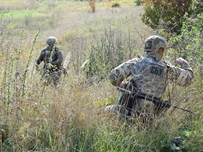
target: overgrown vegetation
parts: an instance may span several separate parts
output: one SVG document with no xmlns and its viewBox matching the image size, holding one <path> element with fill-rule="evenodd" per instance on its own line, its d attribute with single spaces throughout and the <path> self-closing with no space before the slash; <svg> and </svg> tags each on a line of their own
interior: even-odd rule
<svg viewBox="0 0 203 152">
<path fill-rule="evenodd" d="M 192 116 L 180 110 L 171 108 L 163 115 L 155 119 L 154 124 L 150 131 L 143 128 L 138 122 L 131 125 L 120 123 L 115 115 L 102 112 L 101 108 L 112 103 L 116 103 L 119 94 L 109 82 L 108 75 L 112 68 L 125 61 L 137 56 L 143 56 L 142 48 L 145 38 L 152 34 L 157 33 L 169 36 L 160 28 L 154 31 L 142 23 L 139 14 L 143 12 L 142 6 L 136 6 L 128 5 L 127 1 L 118 0 L 121 7 L 117 8 L 112 8 L 112 2 L 108 1 L 96 2 L 96 9 L 95 13 L 89 13 L 89 4 L 85 1 L 62 1 L 51 0 L 47 1 L 37 0 L 26 1 L 23 3 L 17 4 L 10 0 L 10 6 L 7 2 L 1 10 L 0 25 L 0 56 L 1 62 L 0 71 L 0 87 L 1 91 L 0 96 L 1 100 L 0 105 L 1 130 L 0 147 L 1 151 L 5 152 L 28 151 L 51 151 L 70 152 L 74 151 L 93 152 L 104 152 L 108 151 L 117 152 L 135 151 L 154 152 L 175 151 L 177 147 L 172 144 L 174 137 L 182 136 L 185 139 L 180 148 L 184 151 L 197 152 L 202 150 L 202 134 L 203 136 L 202 123 L 203 110 L 202 101 L 203 94 L 202 61 L 202 12 L 192 17 L 186 17 L 183 23 L 180 35 L 167 37 L 169 41 L 169 49 L 165 58 L 174 64 L 177 57 L 183 57 L 189 60 L 195 72 L 195 80 L 191 86 L 182 88 L 171 84 L 167 90 L 166 97 L 172 99 L 172 104 L 187 108 L 195 112 Z M 67 77 L 63 77 L 60 88 L 56 89 L 51 86 L 43 86 L 40 80 L 40 72 L 36 71 L 34 64 L 37 57 L 40 51 L 45 45 L 45 40 L 49 35 L 53 35 L 58 38 L 60 48 L 63 50 L 65 55 L 71 52 L 71 59 Z M 30 16 L 20 15 L 26 7 L 28 12 L 34 12 L 39 15 Z M 6 14 L 14 12 L 12 17 L 6 17 Z M 33 11 L 33 6 L 35 6 L 35 11 Z"/>
<path fill-rule="evenodd" d="M 163 1 L 157 0 L 150 1 L 152 0 L 143 0 L 144 9 L 145 11 L 142 17 L 142 21 L 154 29 L 158 29 L 160 25 L 166 32 L 180 34 L 181 32 L 182 25 L 185 19 L 185 17 L 191 17 L 196 18 L 197 14 L 201 12 L 203 12 L 202 8 L 202 4 L 203 5 L 201 1 L 191 0 L 167 0 Z"/>
</svg>

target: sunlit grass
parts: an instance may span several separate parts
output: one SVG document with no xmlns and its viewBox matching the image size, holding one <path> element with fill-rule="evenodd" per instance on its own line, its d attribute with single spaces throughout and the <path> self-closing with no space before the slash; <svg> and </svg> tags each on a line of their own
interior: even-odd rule
<svg viewBox="0 0 203 152">
<path fill-rule="evenodd" d="M 5 12 L 0 14 L 3 18 L 7 18 L 10 19 L 8 18 L 12 19 L 10 18 L 17 19 L 21 19 L 27 17 L 35 18 L 39 17 L 43 17 L 47 16 L 46 14 L 38 12 L 35 10 L 15 10 L 17 11 L 13 11 Z"/>
<path fill-rule="evenodd" d="M 21 4 L 27 4 L 27 0 L 0 0 L 0 6 L 4 7 L 3 6 L 5 7 L 6 6 L 18 6 L 19 2 Z"/>
<path fill-rule="evenodd" d="M 110 113 L 104 113 L 101 109 L 107 105 L 112 104 L 116 104 L 119 94 L 111 84 L 108 79 L 108 74 L 111 69 L 104 71 L 99 71 L 107 74 L 104 78 L 98 82 L 96 78 L 86 79 L 85 72 L 80 67 L 89 56 L 92 48 L 102 52 L 104 57 L 109 57 L 105 51 L 113 51 L 119 48 L 121 43 L 124 58 L 122 61 L 141 54 L 142 44 L 143 39 L 153 33 L 153 31 L 141 23 L 138 13 L 142 11 L 141 7 L 130 7 L 125 9 L 123 6 L 127 6 L 127 0 L 117 1 L 121 4 L 121 8 L 112 9 L 111 5 L 114 1 L 106 0 L 102 2 L 97 2 L 96 11 L 94 14 L 88 12 L 88 5 L 87 1 L 60 1 L 50 0 L 39 4 L 39 8 L 35 10 L 20 10 L 4 12 L 3 16 L 10 22 L 1 22 L 2 28 L 7 29 L 2 32 L 0 44 L 2 50 L 0 56 L 1 62 L 0 71 L 0 86 L 1 92 L 0 113 L 1 123 L 7 122 L 9 129 L 9 135 L 6 142 L 0 144 L 0 149 L 5 152 L 20 151 L 37 151 L 44 152 L 46 151 L 55 152 L 59 151 L 64 152 L 76 151 L 85 152 L 106 152 L 147 151 L 160 152 L 164 147 L 169 147 L 175 137 L 182 135 L 185 139 L 184 144 L 185 148 L 195 152 L 202 148 L 202 121 L 203 117 L 202 112 L 202 86 L 200 77 L 196 77 L 194 83 L 187 88 L 174 87 L 172 94 L 174 104 L 181 100 L 180 106 L 194 110 L 194 116 L 190 117 L 184 112 L 180 110 L 172 108 L 160 117 L 154 120 L 154 127 L 149 131 L 142 127 L 136 119 L 136 124 L 128 125 L 123 121 L 120 121 L 116 115 Z M 59 42 L 58 44 L 66 54 L 71 51 L 71 59 L 68 71 L 68 76 L 62 79 L 60 88 L 56 89 L 51 86 L 43 86 L 41 82 L 41 76 L 40 71 L 36 71 L 35 66 L 35 62 L 41 50 L 46 44 L 45 39 L 51 35 L 57 36 Z M 100 59 L 94 62 L 95 66 L 100 64 Z M 21 22 L 22 18 L 30 18 L 25 22 Z M 114 56 L 118 57 L 118 52 L 115 51 Z M 37 37 L 38 29 L 42 29 Z M 42 17 L 47 17 L 42 20 L 38 19 Z M 130 56 L 130 50 L 134 56 Z M 185 129 L 181 133 L 179 129 Z M 54 11 L 49 11 L 51 7 Z M 37 22 L 42 22 L 38 24 L 33 24 Z M 40 69 L 44 66 L 40 64 Z M 18 71 L 19 75 L 15 76 Z"/>
</svg>

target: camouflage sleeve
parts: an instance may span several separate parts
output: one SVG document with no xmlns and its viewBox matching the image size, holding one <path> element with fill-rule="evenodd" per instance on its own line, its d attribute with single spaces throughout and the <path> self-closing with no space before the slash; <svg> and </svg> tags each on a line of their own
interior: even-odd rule
<svg viewBox="0 0 203 152">
<path fill-rule="evenodd" d="M 56 49 L 57 59 L 50 64 L 54 65 L 61 65 L 63 61 L 63 54 L 61 50 L 57 47 Z"/>
<path fill-rule="evenodd" d="M 194 79 L 194 74 L 192 69 L 189 64 L 186 60 L 183 60 L 181 66 L 181 68 L 175 66 L 169 65 L 169 76 L 170 80 L 178 85 L 182 86 L 186 86 L 190 84 L 191 84 L 191 83 Z"/>
<path fill-rule="evenodd" d="M 112 70 L 109 76 L 110 81 L 112 85 L 117 86 L 119 86 L 122 81 L 126 78 L 131 75 L 131 69 L 134 64 L 138 62 L 139 58 L 135 58 L 130 60 L 126 62 L 125 62 L 114 69 Z"/>
<path fill-rule="evenodd" d="M 43 49 L 40 54 L 40 55 L 36 61 L 36 62 L 38 65 L 44 60 L 45 54 L 45 49 Z"/>
</svg>

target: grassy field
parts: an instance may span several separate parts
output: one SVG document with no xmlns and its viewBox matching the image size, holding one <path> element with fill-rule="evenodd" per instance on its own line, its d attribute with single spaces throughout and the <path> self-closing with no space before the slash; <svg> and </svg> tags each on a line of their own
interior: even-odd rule
<svg viewBox="0 0 203 152">
<path fill-rule="evenodd" d="M 144 25 L 141 21 L 140 14 L 144 12 L 142 6 L 136 6 L 133 0 L 121 0 L 113 1 L 105 0 L 96 2 L 96 12 L 91 14 L 91 9 L 87 1 L 59 0 L 30 0 L 18 1 L 12 0 L 0 1 L 0 27 L 0 57 L 1 61 L 0 74 L 0 87 L 1 91 L 0 96 L 1 100 L 0 105 L 0 117 L 2 130 L 0 148 L 2 152 L 21 152 L 25 151 L 54 152 L 125 152 L 129 151 L 140 152 L 160 152 L 175 151 L 175 147 L 172 144 L 174 137 L 181 136 L 185 139 L 180 151 L 195 152 L 202 150 L 202 138 L 203 134 L 202 125 L 202 90 L 202 79 L 198 76 L 191 86 L 184 88 L 169 86 L 170 93 L 173 98 L 173 102 L 179 106 L 186 107 L 196 112 L 192 116 L 180 110 L 172 109 L 168 110 L 164 116 L 157 118 L 150 132 L 144 129 L 138 131 L 138 124 L 134 124 L 129 126 L 120 123 L 115 115 L 101 112 L 101 108 L 107 105 L 116 103 L 119 94 L 111 84 L 108 79 L 108 74 L 112 68 L 116 66 L 122 62 L 138 55 L 142 55 L 142 49 L 145 38 L 157 32 Z M 62 78 L 60 87 L 56 89 L 51 86 L 43 86 L 40 81 L 40 72 L 36 70 L 34 64 L 42 48 L 46 46 L 45 41 L 47 37 L 52 35 L 57 37 L 59 47 L 63 50 L 65 55 L 71 52 L 71 57 L 68 72 L 68 76 Z M 94 61 L 89 67 L 81 68 L 84 63 Z M 115 2 L 121 5 L 115 8 L 111 7 Z M 199 71 L 194 66 L 195 74 Z M 41 70 L 43 65 L 40 65 Z M 4 143 L 2 138 L 5 138 Z"/>
</svg>

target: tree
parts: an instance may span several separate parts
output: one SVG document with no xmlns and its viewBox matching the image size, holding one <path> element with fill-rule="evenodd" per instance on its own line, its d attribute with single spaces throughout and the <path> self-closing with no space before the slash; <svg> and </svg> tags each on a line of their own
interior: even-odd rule
<svg viewBox="0 0 203 152">
<path fill-rule="evenodd" d="M 182 23 L 181 33 L 179 35 L 175 36 L 171 36 L 168 41 L 171 45 L 172 50 L 176 50 L 175 51 L 171 51 L 174 53 L 174 52 L 178 54 L 178 56 L 182 56 L 184 58 L 188 60 L 190 60 L 191 65 L 194 67 L 201 67 L 201 69 L 200 71 L 203 78 L 203 62 L 202 64 L 203 58 L 203 50 L 202 46 L 203 42 L 203 34 L 202 36 L 203 28 L 202 22 L 203 20 L 203 2 L 200 2 L 203 0 L 198 0 L 200 1 L 194 1 L 194 2 L 191 8 L 193 13 L 188 17 L 185 14 L 184 19 L 184 20 Z"/>
<path fill-rule="evenodd" d="M 142 20 L 145 24 L 150 26 L 152 29 L 156 29 L 160 27 L 169 33 L 173 33 L 180 34 L 183 21 L 184 21 L 184 16 L 186 13 L 189 17 L 193 12 L 192 8 L 191 10 L 192 3 L 193 5 L 193 0 L 143 0 L 144 10 L 145 11 L 143 15 L 142 16 Z"/>
</svg>

